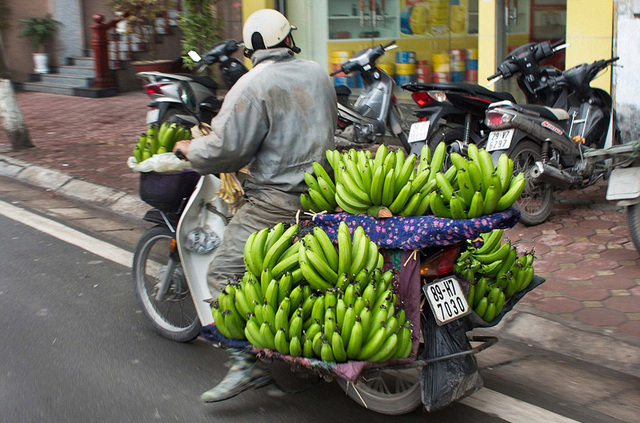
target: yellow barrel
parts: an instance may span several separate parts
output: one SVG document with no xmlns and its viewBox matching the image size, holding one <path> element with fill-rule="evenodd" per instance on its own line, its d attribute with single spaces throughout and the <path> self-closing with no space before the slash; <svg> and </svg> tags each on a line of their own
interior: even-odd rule
<svg viewBox="0 0 640 423">
<path fill-rule="evenodd" d="M 378 66 L 378 68 L 385 72 L 386 74 L 390 75 L 394 75 L 395 73 L 395 65 L 392 63 L 379 63 Z"/>
<path fill-rule="evenodd" d="M 411 75 L 415 74 L 416 68 L 416 64 L 414 63 L 396 63 L 395 66 L 395 71 L 396 75 Z"/>
</svg>

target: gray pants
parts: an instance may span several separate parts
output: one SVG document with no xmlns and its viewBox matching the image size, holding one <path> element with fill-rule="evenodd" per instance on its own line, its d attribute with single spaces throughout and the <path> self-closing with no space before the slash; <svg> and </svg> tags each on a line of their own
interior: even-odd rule
<svg viewBox="0 0 640 423">
<path fill-rule="evenodd" d="M 271 227 L 280 222 L 287 224 L 291 222 L 298 210 L 292 209 L 286 210 L 250 197 L 245 204 L 238 210 L 226 228 L 222 242 L 215 252 L 208 270 L 207 279 L 212 299 L 216 300 L 221 292 L 229 282 L 241 278 L 245 271 L 243 256 L 244 246 L 251 233 L 256 232 L 266 227 Z"/>
</svg>

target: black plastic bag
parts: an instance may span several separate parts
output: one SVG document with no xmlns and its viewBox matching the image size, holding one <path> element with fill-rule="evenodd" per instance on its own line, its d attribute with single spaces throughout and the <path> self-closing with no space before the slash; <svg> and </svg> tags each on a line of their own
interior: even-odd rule
<svg viewBox="0 0 640 423">
<path fill-rule="evenodd" d="M 422 329 L 425 348 L 419 359 L 427 360 L 439 358 L 445 359 L 427 365 L 422 368 L 420 375 L 420 381 L 422 389 L 422 401 L 426 411 L 431 412 L 442 409 L 471 394 L 482 388 L 483 382 L 479 373 L 475 356 L 471 354 L 462 357 L 446 359 L 446 356 L 470 350 L 471 346 L 466 334 L 466 328 L 462 319 L 456 320 L 442 326 L 438 326 L 430 310 L 427 306 L 422 312 Z"/>
</svg>

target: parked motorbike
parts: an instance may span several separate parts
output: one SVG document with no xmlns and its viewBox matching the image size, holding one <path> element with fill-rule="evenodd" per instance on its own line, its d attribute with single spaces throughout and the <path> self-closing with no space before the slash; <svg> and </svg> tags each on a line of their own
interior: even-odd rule
<svg viewBox="0 0 640 423">
<path fill-rule="evenodd" d="M 413 152 L 417 154 L 426 142 L 432 150 L 441 142 L 445 142 L 452 151 L 464 152 L 468 143 L 480 144 L 491 130 L 484 124 L 485 112 L 491 103 L 502 101 L 517 102 L 509 92 L 495 92 L 476 84 L 450 82 L 452 83 L 414 83 L 402 85 L 403 89 L 411 92 L 412 99 L 420 108 L 413 113 L 419 120 L 413 124 L 408 138 Z M 518 82 L 520 89 L 525 93 L 528 103 L 540 104 L 552 107 L 564 107 L 563 99 L 543 95 L 538 89 L 539 82 L 558 75 L 560 71 L 553 67 L 540 65 L 543 61 L 566 47 L 563 40 L 553 43 L 546 41 L 539 43 L 531 43 L 518 47 L 498 67 L 499 73 L 493 76 L 495 82 L 500 79 L 506 79 L 519 74 Z"/>
<path fill-rule="evenodd" d="M 165 121 L 169 122 L 173 121 L 175 116 L 187 113 L 179 97 L 179 87 L 182 82 L 188 83 L 195 94 L 195 100 L 200 106 L 198 118 L 204 122 L 209 122 L 218 112 L 222 102 L 217 96 L 218 84 L 212 79 L 205 75 L 196 75 L 183 73 L 175 74 L 155 72 L 139 72 L 136 76 L 144 81 L 144 89 L 153 101 L 148 104 L 147 125 L 160 125 Z M 212 49 L 201 57 L 196 52 L 189 52 L 195 62 L 203 62 L 199 70 L 204 70 L 207 66 L 218 64 L 226 88 L 230 88 L 240 77 L 246 73 L 247 69 L 241 61 L 232 56 L 242 45 L 233 40 L 228 40 L 215 44 Z"/>
<path fill-rule="evenodd" d="M 585 188 L 608 176 L 613 169 L 627 166 L 633 162 L 633 156 L 637 154 L 633 145 L 621 145 L 615 112 L 611 98 L 605 91 L 591 87 L 590 82 L 603 70 L 619 59 L 615 57 L 607 60 L 599 60 L 589 64 L 580 64 L 559 74 L 535 81 L 523 81 L 537 98 L 549 100 L 562 108 L 551 108 L 534 105 L 517 105 L 511 102 L 499 102 L 493 104 L 487 109 L 485 123 L 492 131 L 488 136 L 485 148 L 492 153 L 495 162 L 503 152 L 513 159 L 516 171 L 523 171 L 527 178 L 527 185 L 517 204 L 521 212 L 521 221 L 529 226 L 544 222 L 552 211 L 554 199 L 553 189 L 574 189 Z M 602 160 L 605 155 L 610 158 Z"/>
<path fill-rule="evenodd" d="M 149 187 L 143 199 L 157 208 L 146 215 L 145 219 L 156 224 L 143 235 L 135 249 L 132 272 L 135 293 L 151 326 L 162 336 L 180 342 L 187 342 L 196 338 L 202 326 L 212 325 L 214 321 L 209 302 L 210 294 L 207 282 L 207 272 L 215 250 L 215 244 L 224 238 L 225 229 L 230 217 L 230 209 L 219 195 L 221 180 L 214 175 L 199 176 L 194 184 L 194 174 L 185 171 L 177 174 L 161 175 L 159 180 Z M 495 337 L 467 337 L 468 326 L 464 319 L 471 311 L 454 270 L 460 251 L 460 245 L 428 248 L 415 255 L 419 262 L 420 280 L 405 283 L 420 283 L 420 303 L 427 302 L 435 309 L 434 301 L 442 307 L 441 317 L 427 307 L 421 312 L 422 342 L 418 351 L 418 359 L 407 365 L 365 370 L 357 382 L 337 381 L 349 397 L 370 410 L 386 414 L 403 414 L 413 411 L 423 403 L 424 389 L 448 392 L 444 399 L 429 403 L 433 410 L 441 408 L 480 389 L 482 382 L 476 367 L 474 355 L 498 341 Z M 196 116 L 198 111 L 189 84 L 185 82 L 180 94 L 185 106 Z M 423 386 L 423 378 L 440 381 L 444 387 Z M 441 355 L 434 356 L 425 351 L 436 344 Z M 210 240 L 214 248 L 193 248 L 209 244 Z M 206 238 L 194 240 L 194 232 Z M 141 183 L 141 196 L 147 187 Z M 180 187 L 169 192 L 166 187 Z M 163 178 L 176 178 L 164 182 Z M 448 306 L 449 301 L 458 306 Z"/>
<path fill-rule="evenodd" d="M 336 91 L 338 98 L 338 135 L 337 142 L 339 146 L 342 139 L 346 146 L 351 146 L 351 143 L 360 144 L 373 143 L 380 140 L 384 135 L 389 134 L 398 139 L 401 145 L 406 151 L 410 151 L 410 146 L 403 128 L 403 119 L 394 93 L 395 85 L 393 78 L 377 67 L 376 61 L 388 51 L 397 48 L 394 40 L 387 44 L 365 49 L 358 52 L 342 64 L 341 68 L 331 73 L 331 77 L 341 73 L 348 75 L 354 72 L 359 73 L 364 87 L 352 106 L 349 100 L 351 90 L 345 86 L 337 86 Z"/>
</svg>

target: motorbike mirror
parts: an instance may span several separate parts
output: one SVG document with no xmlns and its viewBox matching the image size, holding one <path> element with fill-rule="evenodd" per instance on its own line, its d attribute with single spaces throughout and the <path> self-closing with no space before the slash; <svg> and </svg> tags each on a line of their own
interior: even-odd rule
<svg viewBox="0 0 640 423">
<path fill-rule="evenodd" d="M 198 106 L 195 94 L 190 84 L 185 81 L 181 81 L 179 87 L 179 94 L 181 101 L 187 110 L 193 115 L 197 118 Z"/>
<path fill-rule="evenodd" d="M 200 62 L 202 59 L 202 57 L 195 51 L 192 50 L 187 53 L 190 58 L 195 62 Z"/>
</svg>

